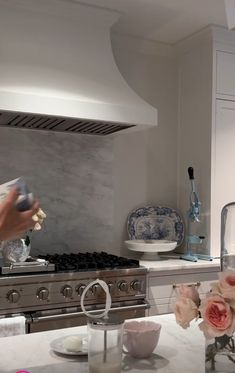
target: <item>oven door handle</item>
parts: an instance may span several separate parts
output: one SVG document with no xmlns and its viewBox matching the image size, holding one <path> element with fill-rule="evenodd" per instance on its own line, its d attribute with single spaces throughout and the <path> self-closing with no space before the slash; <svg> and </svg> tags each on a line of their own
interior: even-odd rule
<svg viewBox="0 0 235 373">
<path fill-rule="evenodd" d="M 31 323 L 43 321 L 57 320 L 71 318 L 69 317 L 74 317 L 85 316 L 84 311 L 79 311 L 81 312 L 72 312 L 60 314 L 48 315 L 44 316 L 40 316 L 32 314 L 31 317 L 31 321 L 28 322 Z M 110 309 L 110 312 L 121 311 L 139 310 L 142 309 L 150 309 L 150 305 L 145 299 L 144 303 L 134 305 L 115 307 Z M 89 313 L 94 314 L 99 313 L 104 311 L 104 309 L 97 309 L 99 310 L 95 310 L 89 311 Z"/>
<path fill-rule="evenodd" d="M 145 303 L 134 305 L 124 306 L 111 308 L 110 311 L 110 312 L 114 311 L 127 310 L 133 310 L 148 309 L 150 308 L 150 304 L 145 300 Z"/>
</svg>

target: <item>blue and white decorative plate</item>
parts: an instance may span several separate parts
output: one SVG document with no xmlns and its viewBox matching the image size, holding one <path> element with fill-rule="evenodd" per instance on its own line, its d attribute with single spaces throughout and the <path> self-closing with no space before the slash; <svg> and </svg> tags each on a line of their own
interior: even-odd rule
<svg viewBox="0 0 235 373">
<path fill-rule="evenodd" d="M 156 206 L 147 206 L 138 208 L 131 212 L 128 217 L 127 226 L 128 234 L 130 239 L 141 240 L 151 240 L 155 239 L 177 241 L 177 247 L 181 244 L 184 238 L 184 227 L 183 222 L 181 218 L 177 212 L 171 208 L 167 207 Z"/>
</svg>

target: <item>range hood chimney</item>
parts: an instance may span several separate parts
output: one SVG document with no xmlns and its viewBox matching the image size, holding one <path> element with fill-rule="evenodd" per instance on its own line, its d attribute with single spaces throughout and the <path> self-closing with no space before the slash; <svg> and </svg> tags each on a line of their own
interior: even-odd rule
<svg viewBox="0 0 235 373">
<path fill-rule="evenodd" d="M 0 68 L 0 125 L 12 127 L 106 135 L 122 130 L 128 130 L 140 127 L 144 128 L 157 125 L 157 110 L 139 97 L 128 85 L 120 73 L 114 61 L 110 38 L 110 28 L 118 19 L 120 15 L 105 9 L 83 5 L 75 0 L 14 0 L 8 1 L 0 0 L 0 43 L 1 47 Z"/>
</svg>

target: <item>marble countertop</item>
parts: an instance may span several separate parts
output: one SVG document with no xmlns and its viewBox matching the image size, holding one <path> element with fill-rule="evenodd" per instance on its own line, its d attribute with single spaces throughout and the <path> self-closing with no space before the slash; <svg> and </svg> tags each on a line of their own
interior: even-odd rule
<svg viewBox="0 0 235 373">
<path fill-rule="evenodd" d="M 161 257 L 161 260 L 157 261 L 140 261 L 140 265 L 146 267 L 150 273 L 153 272 L 168 272 L 170 271 L 175 273 L 184 271 L 184 273 L 209 272 L 220 272 L 220 259 L 213 259 L 212 261 L 198 260 L 197 262 L 193 262 L 180 259 L 179 257 L 173 256 L 165 257 Z"/>
<path fill-rule="evenodd" d="M 159 342 L 153 354 L 147 359 L 138 359 L 132 358 L 127 355 L 123 355 L 123 363 L 122 372 L 139 373 L 152 373 L 157 371 L 159 373 L 179 373 L 183 372 L 198 373 L 204 373 L 204 346 L 205 342 L 202 332 L 199 330 L 197 322 L 192 322 L 191 327 L 185 330 L 176 324 L 174 314 L 147 317 L 145 319 L 159 322 L 162 326 Z M 0 373 L 15 373 L 19 371 L 26 371 L 30 373 L 88 373 L 88 368 L 87 357 L 68 358 L 62 355 L 58 356 L 50 349 L 50 342 L 56 338 L 66 335 L 86 332 L 86 326 L 58 330 L 11 337 L 0 338 Z"/>
</svg>

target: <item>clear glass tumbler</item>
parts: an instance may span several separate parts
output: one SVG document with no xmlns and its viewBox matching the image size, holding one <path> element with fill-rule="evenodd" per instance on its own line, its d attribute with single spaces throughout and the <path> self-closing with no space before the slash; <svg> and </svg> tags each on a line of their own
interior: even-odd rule
<svg viewBox="0 0 235 373">
<path fill-rule="evenodd" d="M 88 357 L 89 373 L 121 373 L 122 356 L 123 336 L 123 323 L 120 319 L 114 318 L 109 318 L 107 319 L 104 318 L 100 319 L 90 319 L 88 323 Z"/>
<path fill-rule="evenodd" d="M 1 246 L 2 254 L 3 258 L 5 262 L 15 263 L 24 262 L 28 258 L 30 251 L 31 247 L 31 243 L 28 234 L 26 237 L 19 239 L 12 240 L 8 241 L 3 241 Z"/>
</svg>

